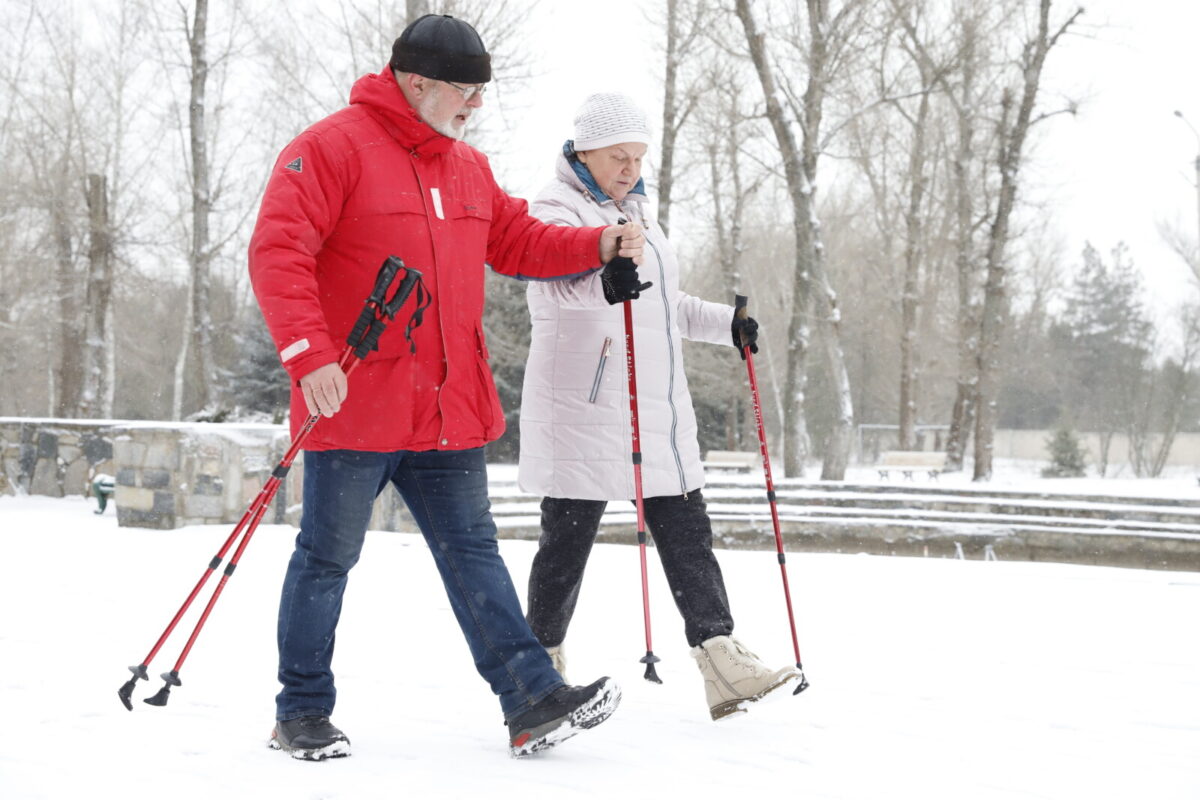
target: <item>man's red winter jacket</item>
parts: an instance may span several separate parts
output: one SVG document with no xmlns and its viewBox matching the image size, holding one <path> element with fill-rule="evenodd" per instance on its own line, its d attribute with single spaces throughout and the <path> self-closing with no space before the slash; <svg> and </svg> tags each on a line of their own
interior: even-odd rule
<svg viewBox="0 0 1200 800">
<path fill-rule="evenodd" d="M 485 262 L 502 275 L 539 279 L 577 275 L 599 267 L 599 228 L 550 227 L 527 215 L 527 202 L 508 195 L 497 186 L 486 158 L 470 146 L 441 135 L 422 122 L 405 99 L 389 68 L 355 82 L 348 107 L 309 127 L 282 151 L 268 182 L 248 254 L 252 285 L 284 366 L 292 379 L 291 416 L 293 437 L 308 414 L 297 380 L 320 366 L 337 361 L 384 259 L 393 254 L 421 273 L 433 300 L 413 338 L 417 353 L 411 354 L 403 330 L 415 300 L 410 299 L 373 353 L 350 375 L 347 401 L 335 416 L 320 421 L 306 441 L 306 449 L 403 450 L 464 449 L 483 445 L 503 434 L 505 423 L 490 370 L 482 325 Z"/>
</svg>

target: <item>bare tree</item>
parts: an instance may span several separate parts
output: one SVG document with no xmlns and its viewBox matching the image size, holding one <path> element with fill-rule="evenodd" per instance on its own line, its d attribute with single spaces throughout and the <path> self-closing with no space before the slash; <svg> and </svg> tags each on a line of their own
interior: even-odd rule
<svg viewBox="0 0 1200 800">
<path fill-rule="evenodd" d="M 188 254 L 190 315 L 194 356 L 199 366 L 198 401 L 201 408 L 211 408 L 216 400 L 219 384 L 213 350 L 213 332 L 211 278 L 212 253 L 209 228 L 212 205 L 207 129 L 207 95 L 209 74 L 208 51 L 208 0 L 195 0 L 190 27 L 185 18 L 184 25 L 190 57 L 190 81 L 188 126 L 190 145 L 191 199 L 191 242 Z M 180 409 L 182 394 L 181 378 L 177 372 L 177 391 L 176 408 Z M 180 362 L 187 359 L 181 354 Z"/>
<path fill-rule="evenodd" d="M 666 233 L 670 231 L 670 214 L 675 178 L 675 164 L 676 144 L 681 130 L 700 98 L 702 82 L 697 80 L 680 89 L 682 62 L 686 57 L 695 60 L 701 55 L 698 46 L 710 18 L 708 3 L 701 0 L 666 0 L 666 17 L 664 22 L 666 30 L 662 132 L 658 174 L 658 223 Z"/>
<path fill-rule="evenodd" d="M 782 159 L 785 178 L 792 205 L 795 257 L 791 320 L 788 333 L 788 361 L 785 393 L 789 407 L 785 438 L 785 473 L 801 476 L 808 451 L 807 426 L 804 420 L 805 379 L 810 333 L 807 319 L 815 313 L 835 404 L 832 429 L 826 446 L 821 478 L 829 480 L 843 480 L 853 442 L 853 401 L 841 343 L 839 302 L 826 273 L 816 201 L 817 167 L 822 148 L 821 131 L 825 101 L 845 57 L 851 37 L 858 27 L 867 4 L 866 0 L 847 0 L 836 14 L 831 15 L 828 0 L 807 0 L 807 40 L 797 35 L 790 43 L 801 51 L 808 74 L 804 92 L 798 96 L 770 58 L 764 36 L 760 33 L 748 0 L 736 0 L 736 12 L 745 31 L 749 52 L 762 88 L 766 110 Z"/>
<path fill-rule="evenodd" d="M 915 448 L 915 427 L 918 421 L 919 347 L 919 316 L 922 296 L 921 290 L 922 268 L 927 254 L 925 224 L 928 214 L 925 204 L 930 180 L 929 143 L 933 114 L 933 93 L 947 67 L 936 62 L 927 43 L 928 32 L 922 30 L 922 5 L 892 0 L 893 9 L 904 28 L 905 49 L 917 73 L 916 110 L 913 114 L 898 100 L 891 101 L 911 129 L 907 170 L 908 190 L 904 214 L 905 237 L 901 307 L 899 408 L 899 446 L 903 451 Z"/>
<path fill-rule="evenodd" d="M 246 282 L 231 253 L 233 241 L 248 237 L 248 224 L 255 207 L 253 187 L 260 179 L 247 166 L 265 161 L 267 145 L 256 137 L 253 122 L 263 115 L 254 107 L 257 89 L 253 84 L 230 88 L 231 81 L 244 79 L 236 70 L 248 64 L 244 51 L 250 22 L 239 1 L 219 5 L 214 17 L 209 0 L 198 0 L 190 4 L 181 3 L 169 11 L 155 6 L 152 19 L 166 103 L 160 102 L 168 128 L 178 139 L 175 163 L 186 167 L 164 171 L 177 193 L 178 206 L 166 205 L 159 213 L 175 215 L 163 228 L 178 232 L 169 246 L 186 264 L 187 300 L 172 383 L 172 417 L 181 418 L 188 410 L 206 419 L 222 418 L 230 408 L 224 390 L 230 370 L 232 331 L 237 311 L 227 298 Z M 180 59 L 179 40 L 187 43 L 187 58 Z"/>
<path fill-rule="evenodd" d="M 522 45 L 523 32 L 539 8 L 539 0 L 341 0 L 337 3 L 319 4 L 304 12 L 305 23 L 281 28 L 273 16 L 254 22 L 257 47 L 267 67 L 266 79 L 277 87 L 266 97 L 272 107 L 270 140 L 279 147 L 310 123 L 344 106 L 354 80 L 366 73 L 379 71 L 389 60 L 394 40 L 411 21 L 427 13 L 448 14 L 468 21 L 480 34 L 492 57 L 493 81 L 487 96 L 488 114 L 480 116 L 467 131 L 468 142 L 490 153 L 505 146 L 506 142 L 494 133 L 503 117 L 510 112 L 510 99 L 529 84 L 537 55 Z M 313 52 L 321 52 L 322 58 L 312 58 Z"/>
<path fill-rule="evenodd" d="M 1180 258 L 1191 272 L 1195 279 L 1200 283 L 1200 240 L 1186 233 L 1181 226 L 1161 220 L 1158 224 L 1159 235 L 1163 240 Z"/>
<path fill-rule="evenodd" d="M 1163 392 L 1162 429 L 1157 448 L 1144 455 L 1131 439 L 1131 452 L 1136 453 L 1146 464 L 1146 474 L 1152 477 L 1160 476 L 1182 424 L 1185 411 L 1196 398 L 1198 378 L 1195 370 L 1200 362 L 1200 306 L 1193 303 L 1184 307 L 1180 313 L 1184 336 L 1178 361 L 1170 360 L 1163 366 L 1165 388 Z"/>
<path fill-rule="evenodd" d="M 1001 117 L 998 129 L 999 144 L 996 167 L 1000 183 L 996 206 L 990 225 L 985 256 L 986 276 L 980 331 L 980 344 L 978 358 L 978 397 L 976 406 L 974 481 L 990 480 L 993 467 L 993 443 L 997 417 L 996 400 L 1000 374 L 1001 337 L 1009 313 L 1006 281 L 1008 266 L 1005 252 L 1010 238 L 1009 226 L 1017 195 L 1026 139 L 1030 129 L 1040 118 L 1033 117 L 1046 57 L 1084 10 L 1076 9 L 1057 29 L 1051 30 L 1050 15 L 1053 0 L 1038 0 L 1037 29 L 1025 43 L 1020 63 L 1021 80 L 1019 97 L 1006 87 L 1001 99 Z"/>
<path fill-rule="evenodd" d="M 81 417 L 104 415 L 107 404 L 107 415 L 111 415 L 111 404 L 104 402 L 110 397 L 106 350 L 112 343 L 111 326 L 112 266 L 113 256 L 106 176 L 97 174 L 89 174 L 87 184 L 87 203 L 89 211 L 89 247 L 84 310 L 84 329 L 82 373 L 83 383 L 78 409 Z"/>
<path fill-rule="evenodd" d="M 52 365 L 45 391 L 49 413 L 65 416 L 112 416 L 116 367 L 113 318 L 110 305 L 118 242 L 131 238 L 136 223 L 132 205 L 118 200 L 118 194 L 156 148 L 144 142 L 130 169 L 124 156 L 130 145 L 129 130 L 147 116 L 141 103 L 126 105 L 126 98 L 141 99 L 135 89 L 141 62 L 140 0 L 122 0 L 101 10 L 29 2 L 9 8 L 10 17 L 6 47 L 20 62 L 0 78 L 6 87 L 3 130 L 7 164 L 23 167 L 6 181 L 20 225 L 2 234 L 4 250 L 17 256 L 2 282 L 13 289 L 26 280 L 18 274 L 26 271 L 36 278 L 22 294 L 26 307 L 9 313 L 25 315 L 45 297 L 54 307 L 39 308 L 38 340 L 46 340 L 48 321 L 58 334 L 34 347 L 23 347 L 10 364 L 14 371 L 32 370 L 21 361 Z M 57 277 L 53 288 L 44 287 L 47 273 Z"/>
<path fill-rule="evenodd" d="M 961 36 L 961 66 L 958 90 L 947 91 L 957 124 L 956 143 L 952 165 L 951 200 L 954 212 L 954 244 L 957 285 L 957 370 L 955 398 L 946 445 L 947 469 L 955 471 L 962 469 L 967 444 L 974 423 L 977 380 L 979 308 L 976 273 L 974 192 L 971 185 L 972 167 L 975 161 L 977 125 L 976 89 L 980 58 L 980 16 L 975 14 L 961 16 L 957 25 Z"/>
<path fill-rule="evenodd" d="M 83 176 L 87 162 L 87 94 L 80 86 L 80 62 L 83 52 L 78 22 L 69 9 L 26 3 L 21 8 L 23 19 L 18 47 L 29 62 L 7 76 L 9 93 L 13 100 L 6 123 L 14 156 L 19 152 L 22 165 L 16 206 L 22 209 L 31 239 L 17 269 L 36 271 L 35 294 L 24 299 L 42 306 L 37 335 L 49 338 L 41 344 L 40 360 L 46 365 L 46 413 L 59 416 L 75 416 L 83 390 L 83 284 L 80 279 L 86 216 L 83 210 Z"/>
</svg>

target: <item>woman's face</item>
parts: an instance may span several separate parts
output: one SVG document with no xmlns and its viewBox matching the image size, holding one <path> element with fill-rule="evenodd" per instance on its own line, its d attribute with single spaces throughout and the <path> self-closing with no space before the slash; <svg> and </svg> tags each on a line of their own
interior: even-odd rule
<svg viewBox="0 0 1200 800">
<path fill-rule="evenodd" d="M 585 164 L 599 187 L 610 197 L 619 203 L 632 190 L 639 180 L 643 159 L 648 149 L 646 143 L 617 143 L 603 148 L 580 152 L 577 155 L 580 161 Z"/>
</svg>

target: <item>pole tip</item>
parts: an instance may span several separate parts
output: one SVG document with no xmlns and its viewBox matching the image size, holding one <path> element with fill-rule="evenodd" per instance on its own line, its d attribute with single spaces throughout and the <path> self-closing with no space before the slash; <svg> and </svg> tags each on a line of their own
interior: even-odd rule
<svg viewBox="0 0 1200 800">
<path fill-rule="evenodd" d="M 648 650 L 646 654 L 639 662 L 647 664 L 644 676 L 645 680 L 656 683 L 662 684 L 662 680 L 658 676 L 655 668 L 655 664 L 662 660 Z"/>
<path fill-rule="evenodd" d="M 122 703 L 128 711 L 132 711 L 131 697 L 136 684 L 136 678 L 133 678 L 121 686 L 118 691 L 118 695 Z"/>
<path fill-rule="evenodd" d="M 166 705 L 168 701 L 170 693 L 170 685 L 164 685 L 154 696 L 144 699 L 143 702 L 147 704 L 160 707 Z"/>
</svg>

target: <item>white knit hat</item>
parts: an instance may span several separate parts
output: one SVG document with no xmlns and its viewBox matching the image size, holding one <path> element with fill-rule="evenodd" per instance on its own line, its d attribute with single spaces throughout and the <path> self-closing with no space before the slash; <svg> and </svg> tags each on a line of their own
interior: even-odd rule
<svg viewBox="0 0 1200 800">
<path fill-rule="evenodd" d="M 614 93 L 600 93 L 589 96 L 577 112 L 574 120 L 575 132 L 573 147 L 577 152 L 597 149 L 616 144 L 633 142 L 651 145 L 649 128 L 645 114 L 628 96 Z"/>
</svg>

